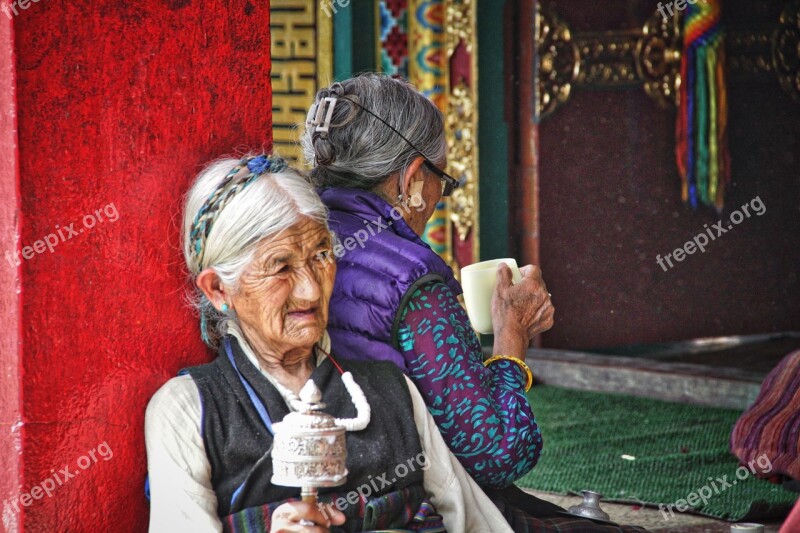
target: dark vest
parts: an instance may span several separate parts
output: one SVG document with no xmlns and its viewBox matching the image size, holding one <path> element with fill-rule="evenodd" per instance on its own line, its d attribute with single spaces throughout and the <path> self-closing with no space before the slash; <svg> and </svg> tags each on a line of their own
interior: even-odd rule
<svg viewBox="0 0 800 533">
<path fill-rule="evenodd" d="M 202 436 L 211 466 L 212 484 L 218 499 L 218 513 L 221 518 L 249 508 L 299 497 L 299 489 L 276 486 L 271 484 L 272 462 L 270 451 L 273 438 L 266 428 L 222 346 L 218 358 L 211 363 L 187 369 L 199 389 L 202 407 Z M 346 433 L 349 475 L 346 484 L 328 491 L 321 489 L 320 494 L 334 491 L 341 494 L 354 490 L 386 472 L 388 481 L 394 478 L 396 465 L 407 464 L 421 453 L 420 439 L 414 422 L 411 400 L 403 374 L 390 363 L 360 363 L 336 358 L 345 371 L 350 371 L 371 405 L 371 422 L 364 431 Z M 250 361 L 240 348 L 235 338 L 231 337 L 231 347 L 237 367 L 262 401 L 273 423 L 279 422 L 290 412 L 281 395 Z M 327 413 L 338 418 L 356 418 L 356 411 L 339 373 L 328 358 L 314 370 L 311 377 L 323 393 Z M 373 497 L 409 487 L 422 484 L 423 470 L 418 466 L 413 471 L 375 492 Z"/>
<path fill-rule="evenodd" d="M 356 360 L 390 361 L 407 372 L 407 365 L 396 343 L 400 319 L 400 311 L 418 288 L 430 281 L 444 282 L 458 295 L 462 290 L 451 269 L 407 224 L 389 204 L 375 194 L 360 190 L 343 188 L 329 188 L 318 191 L 329 210 L 329 226 L 343 244 L 349 243 L 352 250 L 338 249 L 337 271 L 335 284 L 331 299 L 328 328 L 334 350 L 348 358 Z M 364 247 L 353 244 L 359 239 Z"/>
</svg>

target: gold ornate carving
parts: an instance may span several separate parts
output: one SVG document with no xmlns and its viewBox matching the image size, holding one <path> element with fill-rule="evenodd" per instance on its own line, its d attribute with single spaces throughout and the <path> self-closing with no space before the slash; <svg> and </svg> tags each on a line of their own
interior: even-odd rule
<svg viewBox="0 0 800 533">
<path fill-rule="evenodd" d="M 332 20 L 321 11 L 317 2 L 313 0 L 272 0 L 270 8 L 271 22 L 273 113 L 273 143 L 275 151 L 295 163 L 303 163 L 302 150 L 298 143 L 299 133 L 298 126 L 304 123 L 307 111 L 319 87 L 330 82 L 332 67 Z"/>
<path fill-rule="evenodd" d="M 453 85 L 448 84 L 448 98 L 446 120 L 449 170 L 456 179 L 462 180 L 462 186 L 455 190 L 451 198 L 449 218 L 459 239 L 464 242 L 474 230 L 473 249 L 473 257 L 476 261 L 479 257 L 478 220 L 478 157 L 477 134 L 478 129 L 477 104 L 477 53 L 475 25 L 475 5 L 472 0 L 446 0 L 446 31 L 445 46 L 449 65 L 459 47 L 463 46 L 470 59 L 470 79 L 453 80 Z"/>
<path fill-rule="evenodd" d="M 784 90 L 795 99 L 800 99 L 800 1 L 796 0 L 787 6 L 781 15 L 778 28 L 774 33 L 772 41 L 773 47 L 773 64 L 780 83 Z"/>
<path fill-rule="evenodd" d="M 773 72 L 772 57 L 773 53 L 770 36 L 765 33 L 748 31 L 729 34 L 727 38 L 727 62 L 731 71 L 746 76 Z"/>
<path fill-rule="evenodd" d="M 537 65 L 538 73 L 537 96 L 537 119 L 541 120 L 567 102 L 575 86 L 619 87 L 643 84 L 645 91 L 660 104 L 665 106 L 676 101 L 679 81 L 680 51 L 680 34 L 676 19 L 665 22 L 658 12 L 648 19 L 641 29 L 618 31 L 572 33 L 567 24 L 559 18 L 553 7 L 543 8 L 537 3 L 535 34 L 537 42 Z"/>
<path fill-rule="evenodd" d="M 474 126 L 476 122 L 476 115 L 470 88 L 462 82 L 451 90 L 449 101 L 446 125 L 448 134 L 448 154 L 449 168 L 453 176 L 463 181 L 463 185 L 454 191 L 452 197 L 450 218 L 453 223 L 459 238 L 463 241 L 468 238 L 470 230 L 474 227 L 477 213 L 477 168 L 475 162 L 477 148 L 476 143 L 476 132 Z"/>
<path fill-rule="evenodd" d="M 536 88 L 536 117 L 543 117 L 550 114 L 569 99 L 573 85 L 580 74 L 581 65 L 579 48 L 573 41 L 570 29 L 557 15 L 554 8 L 543 9 L 541 3 L 537 3 L 534 32 L 537 45 L 537 61 L 535 65 L 538 81 Z"/>
<path fill-rule="evenodd" d="M 447 28 L 446 47 L 448 57 L 452 57 L 456 47 L 459 43 L 463 43 L 466 47 L 467 52 L 472 53 L 474 49 L 474 12 L 472 0 L 448 0 L 446 11 Z"/>
<path fill-rule="evenodd" d="M 614 86 L 635 83 L 637 76 L 637 61 L 634 53 L 637 47 L 638 35 L 634 33 L 618 32 L 620 33 L 587 33 L 575 35 L 576 48 L 578 52 L 578 58 L 579 71 L 576 82 L 581 85 L 609 85 Z"/>
<path fill-rule="evenodd" d="M 677 18 L 672 17 L 667 20 L 659 13 L 654 13 L 646 23 L 642 31 L 642 35 L 637 39 L 635 54 L 637 78 L 643 82 L 645 92 L 662 107 L 666 108 L 678 104 L 681 81 L 680 73 L 682 41 L 680 28 Z"/>
<path fill-rule="evenodd" d="M 667 20 L 656 11 L 640 29 L 618 31 L 573 33 L 565 22 L 559 18 L 552 5 L 543 9 L 540 3 L 537 7 L 535 34 L 537 46 L 538 92 L 536 97 L 537 119 L 541 120 L 566 103 L 576 86 L 614 87 L 619 86 L 642 85 L 647 94 L 663 107 L 676 106 L 681 81 L 679 73 L 680 69 L 682 44 L 679 17 L 671 17 Z M 747 74 L 775 73 L 785 91 L 795 98 L 800 98 L 800 0 L 794 0 L 787 5 L 771 38 L 768 33 L 750 32 L 729 33 L 727 37 L 728 63 L 731 71 Z"/>
</svg>

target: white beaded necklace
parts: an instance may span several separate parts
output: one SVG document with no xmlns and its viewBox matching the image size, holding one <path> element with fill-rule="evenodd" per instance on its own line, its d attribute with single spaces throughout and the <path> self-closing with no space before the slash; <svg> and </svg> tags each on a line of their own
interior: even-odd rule
<svg viewBox="0 0 800 533">
<path fill-rule="evenodd" d="M 356 409 L 357 415 L 354 419 L 335 419 L 336 424 L 344 427 L 348 431 L 360 431 L 365 429 L 371 421 L 371 408 L 361 388 L 355 381 L 350 372 L 342 372 L 342 380 Z M 234 335 L 248 358 L 271 383 L 281 395 L 291 411 L 299 411 L 303 409 L 304 404 L 296 394 L 283 385 L 273 376 L 262 368 L 258 360 L 252 352 L 250 347 L 237 325 L 231 323 L 228 327 L 228 332 Z M 322 361 L 319 352 L 326 357 L 341 371 L 339 367 L 320 344 L 327 340 L 327 335 L 316 347 L 318 363 Z"/>
<path fill-rule="evenodd" d="M 357 413 L 356 418 L 345 419 L 335 418 L 336 425 L 344 427 L 348 431 L 360 431 L 365 429 L 371 421 L 371 408 L 361 388 L 355 381 L 350 371 L 342 373 L 342 380 L 356 409 Z M 297 394 L 280 384 L 276 379 L 272 378 L 271 380 L 276 388 L 292 411 L 300 411 L 304 409 L 305 403 L 301 401 Z"/>
<path fill-rule="evenodd" d="M 372 417 L 372 409 L 369 405 L 367 398 L 350 372 L 344 372 L 342 375 L 342 382 L 356 408 L 356 418 L 336 418 L 336 426 L 342 426 L 348 431 L 360 431 L 367 428 Z M 284 386 L 268 372 L 262 370 L 262 372 L 276 388 L 291 411 L 301 411 L 305 409 L 305 405 L 296 394 Z M 315 347 L 324 354 L 333 364 L 333 359 L 319 346 Z M 334 364 L 338 369 L 340 365 Z"/>
</svg>

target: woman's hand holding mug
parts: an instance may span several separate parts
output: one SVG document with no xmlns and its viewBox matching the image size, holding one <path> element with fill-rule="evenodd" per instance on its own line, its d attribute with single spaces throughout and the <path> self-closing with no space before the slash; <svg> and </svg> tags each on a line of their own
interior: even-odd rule
<svg viewBox="0 0 800 533">
<path fill-rule="evenodd" d="M 541 270 L 538 266 L 529 265 L 520 269 L 521 279 L 517 284 L 512 282 L 512 270 L 505 264 L 500 264 L 497 269 L 497 283 L 492 300 L 492 319 L 495 337 L 494 353 L 518 357 L 524 360 L 526 350 L 531 340 L 537 335 L 553 327 L 555 310 L 543 279 Z"/>
</svg>

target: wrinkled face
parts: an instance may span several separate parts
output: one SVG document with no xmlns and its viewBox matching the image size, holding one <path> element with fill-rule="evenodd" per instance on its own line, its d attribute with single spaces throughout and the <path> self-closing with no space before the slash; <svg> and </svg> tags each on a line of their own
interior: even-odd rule
<svg viewBox="0 0 800 533">
<path fill-rule="evenodd" d="M 323 336 L 328 321 L 328 307 L 334 283 L 336 271 L 335 263 L 330 260 L 332 242 L 330 233 L 324 226 L 308 218 L 304 218 L 299 222 L 276 237 L 266 240 L 259 245 L 254 258 L 241 277 L 239 289 L 231 299 L 238 321 L 256 353 L 286 354 L 291 351 L 311 349 Z"/>
</svg>

